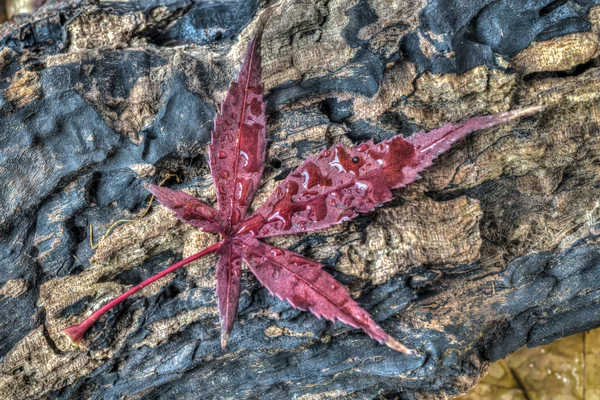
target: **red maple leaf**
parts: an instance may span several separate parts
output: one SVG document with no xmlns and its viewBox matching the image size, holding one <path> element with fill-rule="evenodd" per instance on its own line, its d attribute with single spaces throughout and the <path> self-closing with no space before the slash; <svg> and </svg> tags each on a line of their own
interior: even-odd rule
<svg viewBox="0 0 600 400">
<path fill-rule="evenodd" d="M 289 174 L 258 210 L 248 217 L 246 213 L 259 186 L 264 167 L 266 147 L 266 121 L 261 78 L 260 31 L 248 45 L 237 81 L 233 81 L 221 107 L 221 113 L 215 118 L 209 154 L 211 172 L 217 195 L 218 209 L 214 209 L 200 200 L 186 193 L 156 186 L 149 189 L 163 205 L 174 212 L 177 218 L 206 232 L 220 234 L 221 241 L 173 265 L 129 290 L 92 314 L 80 324 L 69 327 L 64 331 L 75 342 L 79 343 L 90 326 L 110 309 L 132 294 L 169 273 L 209 253 L 216 252 L 219 257 L 216 272 L 218 304 L 222 328 L 221 345 L 225 347 L 236 318 L 240 289 L 241 263 L 245 263 L 262 284 L 273 294 L 290 302 L 293 306 L 332 321 L 339 320 L 353 327 L 361 328 L 373 339 L 403 353 L 410 354 L 410 350 L 386 333 L 357 302 L 352 299 L 347 289 L 322 269 L 320 264 L 291 251 L 267 245 L 258 239 L 266 237 L 312 231 L 349 221 L 361 213 L 367 213 L 392 198 L 391 190 L 405 186 L 418 178 L 420 172 L 431 165 L 436 157 L 450 148 L 452 144 L 475 130 L 487 128 L 533 113 L 544 107 L 535 106 L 491 116 L 476 117 L 460 124 L 449 124 L 427 133 L 420 132 L 405 140 L 400 134 L 376 145 L 372 140 L 347 149 L 340 143 L 309 157 L 293 172 Z"/>
</svg>

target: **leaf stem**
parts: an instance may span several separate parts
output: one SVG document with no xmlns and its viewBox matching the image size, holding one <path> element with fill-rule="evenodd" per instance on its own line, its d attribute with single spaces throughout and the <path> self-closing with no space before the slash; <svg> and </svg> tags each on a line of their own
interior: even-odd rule
<svg viewBox="0 0 600 400">
<path fill-rule="evenodd" d="M 197 253 L 174 264 L 130 289 L 121 295 L 111 301 L 87 317 L 82 323 L 68 327 L 64 331 L 73 342 L 78 343 L 82 340 L 85 334 L 97 320 L 103 316 L 107 312 L 114 307 L 119 304 L 133 294 L 154 282 L 183 266 L 202 257 L 218 250 L 221 246 L 223 242 L 221 241 L 210 246 Z"/>
</svg>

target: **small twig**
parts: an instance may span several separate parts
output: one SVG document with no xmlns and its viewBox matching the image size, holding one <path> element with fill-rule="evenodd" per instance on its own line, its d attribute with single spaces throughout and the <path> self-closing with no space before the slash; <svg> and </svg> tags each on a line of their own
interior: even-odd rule
<svg viewBox="0 0 600 400">
<path fill-rule="evenodd" d="M 89 226 L 89 233 L 90 245 L 91 249 L 95 250 L 111 233 L 114 228 L 118 225 L 122 223 L 130 223 L 140 219 L 146 216 L 150 209 L 156 196 L 152 195 L 149 202 L 147 207 L 143 213 L 139 216 L 133 219 L 124 219 L 118 220 L 111 224 L 105 233 L 95 245 L 93 242 L 93 227 L 91 223 Z M 177 182 L 180 183 L 180 179 L 177 174 L 173 174 L 167 173 L 164 179 L 160 182 L 158 186 L 162 186 L 169 179 L 173 177 L 176 178 Z"/>
</svg>

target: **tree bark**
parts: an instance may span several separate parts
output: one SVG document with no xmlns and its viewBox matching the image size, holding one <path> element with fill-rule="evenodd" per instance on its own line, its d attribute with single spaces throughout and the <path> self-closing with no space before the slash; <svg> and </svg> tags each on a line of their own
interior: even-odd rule
<svg viewBox="0 0 600 400">
<path fill-rule="evenodd" d="M 388 332 L 419 353 L 414 358 L 399 354 L 369 339 L 362 331 L 320 320 L 272 297 L 245 271 L 238 318 L 226 351 L 221 351 L 214 286 L 214 257 L 201 260 L 144 289 L 98 321 L 79 348 L 68 341 L 62 331 L 151 274 L 215 242 L 216 238 L 179 223 L 157 203 L 144 215 L 149 196 L 143 184 L 161 182 L 169 173 L 179 176 L 165 183 L 215 203 L 205 150 L 215 116 L 261 11 L 273 2 L 245 1 L 207 2 L 150 0 L 137 3 L 51 2 L 33 16 L 23 16 L 0 26 L 0 340 L 0 398 L 206 399 L 215 398 L 307 399 L 442 398 L 465 392 L 484 374 L 489 364 L 524 345 L 535 346 L 600 325 L 600 179 L 599 92 L 600 10 L 595 1 L 445 1 L 320 0 L 282 1 L 266 26 L 263 39 L 263 78 L 267 92 L 269 142 L 264 180 L 254 204 L 259 205 L 285 175 L 309 155 L 339 141 L 352 143 L 433 129 L 446 123 L 534 104 L 549 106 L 539 115 L 472 135 L 439 159 L 416 183 L 396 192 L 395 200 L 368 216 L 322 232 L 272 239 L 276 243 L 324 263 Z M 116 220 L 134 220 L 119 224 L 107 238 L 100 239 Z"/>
</svg>

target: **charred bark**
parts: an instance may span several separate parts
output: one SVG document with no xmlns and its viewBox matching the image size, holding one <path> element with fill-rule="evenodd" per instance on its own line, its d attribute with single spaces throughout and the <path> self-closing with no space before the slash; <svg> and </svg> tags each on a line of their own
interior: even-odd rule
<svg viewBox="0 0 600 400">
<path fill-rule="evenodd" d="M 0 397 L 13 399 L 230 398 L 441 398 L 463 392 L 475 384 L 490 363 L 525 345 L 536 346 L 576 332 L 600 326 L 600 180 L 599 91 L 600 8 L 595 1 L 470 1 L 441 1 L 315 0 L 282 2 L 265 29 L 263 41 L 263 78 L 268 93 L 268 166 L 255 206 L 306 156 L 338 141 L 384 140 L 400 131 L 406 135 L 475 116 L 535 104 L 547 104 L 548 110 L 517 122 L 474 134 L 446 155 L 415 184 L 397 192 L 394 202 L 354 222 L 322 232 L 276 239 L 276 243 L 323 262 L 390 333 L 420 353 L 411 358 L 379 345 L 360 331 L 320 320 L 270 296 L 249 274 L 244 275 L 238 322 L 225 353 L 220 348 L 214 281 L 214 258 L 201 261 L 145 289 L 99 321 L 79 348 L 69 343 L 61 331 L 132 285 L 216 239 L 179 223 L 158 204 L 141 219 L 149 197 L 143 184 L 160 182 L 169 172 L 182 180 L 168 182 L 214 203 L 206 153 L 214 116 L 259 15 L 271 2 L 134 1 L 130 3 L 50 2 L 33 16 L 21 16 L 0 26 Z M 115 220 L 131 219 L 92 250 L 88 226 L 93 225 L 97 241 Z"/>
</svg>

